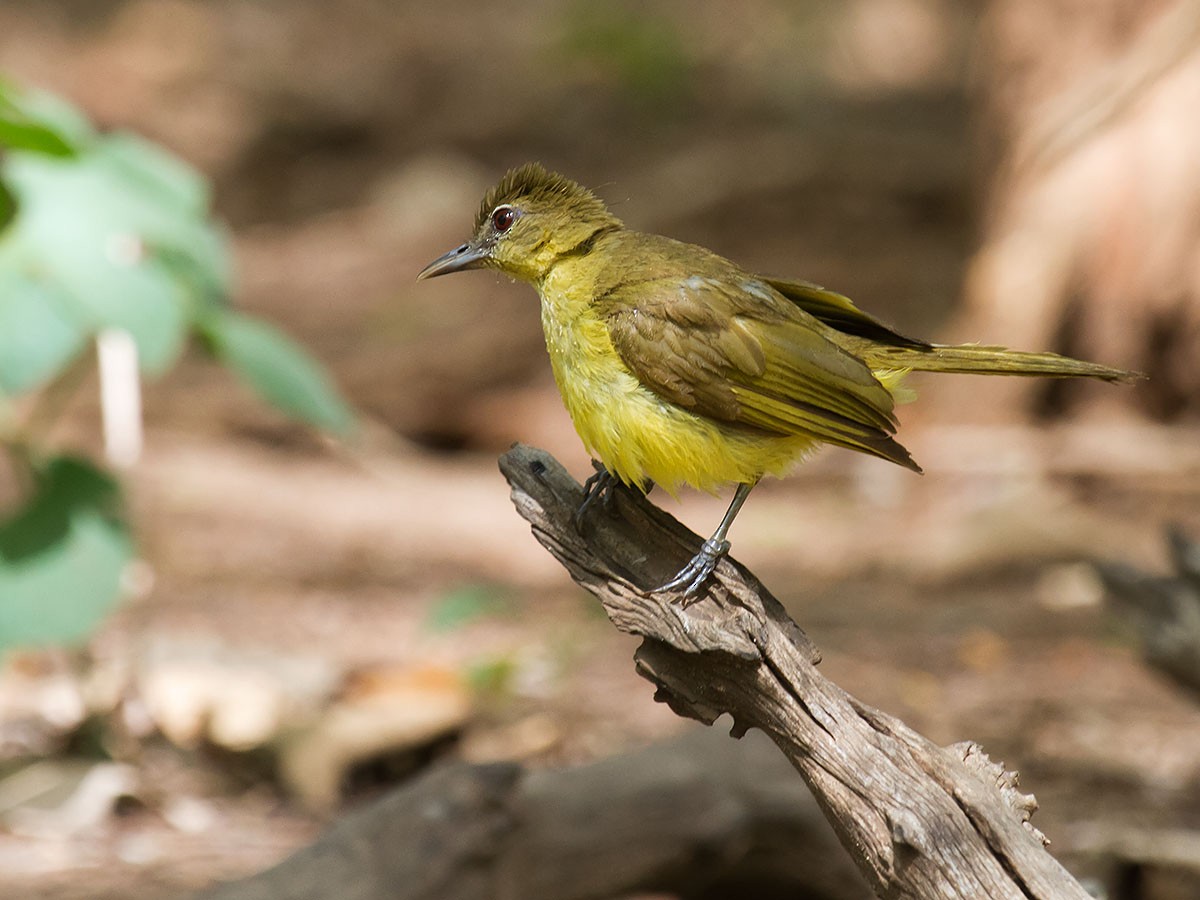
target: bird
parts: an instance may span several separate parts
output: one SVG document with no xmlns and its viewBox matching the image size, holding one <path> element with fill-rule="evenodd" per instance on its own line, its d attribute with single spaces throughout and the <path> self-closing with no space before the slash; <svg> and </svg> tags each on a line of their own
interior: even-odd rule
<svg viewBox="0 0 1200 900">
<path fill-rule="evenodd" d="M 598 462 L 576 519 L 582 528 L 588 509 L 620 484 L 645 491 L 657 484 L 673 495 L 684 485 L 711 493 L 735 484 L 733 499 L 715 531 L 677 575 L 653 591 L 694 603 L 721 558 L 730 553 L 729 529 L 753 488 L 766 476 L 783 476 L 822 443 L 868 454 L 919 473 L 922 469 L 898 440 L 895 405 L 909 396 L 901 381 L 911 371 L 1096 378 L 1111 382 L 1135 381 L 1137 373 L 1049 353 L 1019 352 L 996 346 L 938 344 L 906 336 L 858 307 L 845 296 L 810 282 L 758 275 L 703 247 L 628 228 L 593 191 L 534 162 L 508 171 L 483 197 L 470 239 L 431 262 L 416 277 L 421 280 L 472 269 L 492 269 L 534 286 L 541 300 L 541 320 L 554 379 L 581 441 Z"/>
</svg>

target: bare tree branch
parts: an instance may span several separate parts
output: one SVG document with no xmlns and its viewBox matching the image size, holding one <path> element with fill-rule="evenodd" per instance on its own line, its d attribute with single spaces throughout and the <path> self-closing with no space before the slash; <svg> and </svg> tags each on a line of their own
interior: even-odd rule
<svg viewBox="0 0 1200 900">
<path fill-rule="evenodd" d="M 1028 823 L 1036 801 L 1016 791 L 1016 779 L 971 743 L 939 747 L 894 718 L 864 705 L 818 673 L 819 651 L 754 576 L 733 560 L 722 559 L 703 599 L 685 608 L 646 591 L 667 579 L 700 548 L 701 539 L 633 491 L 616 491 L 611 511 L 589 515 L 582 536 L 573 523 L 583 490 L 553 458 L 541 451 L 517 445 L 499 461 L 519 513 L 530 522 L 534 535 L 603 606 L 617 628 L 645 638 L 635 655 L 639 672 L 658 686 L 656 696 L 678 713 L 710 724 L 726 712 L 732 717 L 735 737 L 755 727 L 768 734 L 807 782 L 844 845 L 879 896 L 889 898 L 1010 898 L 1014 900 L 1087 899 L 1087 893 L 1044 849 L 1044 837 Z"/>
</svg>

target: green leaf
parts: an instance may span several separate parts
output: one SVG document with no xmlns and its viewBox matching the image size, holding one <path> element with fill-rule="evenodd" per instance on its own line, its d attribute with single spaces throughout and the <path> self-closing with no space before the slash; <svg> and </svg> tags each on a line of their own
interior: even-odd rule
<svg viewBox="0 0 1200 900">
<path fill-rule="evenodd" d="M 158 197 L 166 205 L 172 207 L 186 216 L 199 217 L 206 215 L 211 199 L 207 182 L 197 171 L 166 150 L 134 134 L 120 132 L 107 135 L 95 148 L 96 157 L 103 160 L 124 183 Z"/>
<path fill-rule="evenodd" d="M 354 416 L 324 370 L 294 342 L 266 323 L 248 316 L 230 311 L 222 311 L 202 321 L 200 328 L 212 352 L 238 374 L 268 402 L 283 412 L 338 435 L 345 435 L 352 429 Z"/>
<path fill-rule="evenodd" d="M 72 156 L 94 133 L 86 119 L 70 104 L 51 94 L 41 91 L 22 89 L 0 79 L 0 145 L 12 149 L 58 156 Z"/>
<path fill-rule="evenodd" d="M 210 191 L 204 178 L 182 160 L 131 133 L 97 136 L 77 110 L 51 95 L 21 90 L 0 80 L 0 143 L 5 134 L 18 136 L 17 148 L 0 157 L 0 280 L 37 284 L 57 299 L 69 325 L 89 336 L 111 327 L 129 332 L 137 345 L 141 369 L 151 375 L 161 374 L 179 358 L 190 330 L 224 304 L 233 283 L 226 235 L 209 220 Z M 68 157 L 45 155 L 47 135 L 57 135 L 74 154 Z M 27 359 L 9 365 L 9 380 L 20 363 L 22 382 L 34 381 L 39 373 L 24 375 Z"/>
<path fill-rule="evenodd" d="M 2 232 L 15 217 L 17 210 L 17 202 L 15 197 L 1 178 L 0 180 L 0 232 Z"/>
<path fill-rule="evenodd" d="M 60 297 L 47 285 L 33 281 L 16 272 L 0 268 L 0 388 L 10 394 L 19 394 L 30 390 L 53 378 L 77 356 L 86 342 L 85 332 L 70 318 Z"/>
<path fill-rule="evenodd" d="M 233 285 L 233 275 L 227 237 L 224 231 L 214 226 L 196 233 L 185 249 L 169 244 L 152 244 L 150 250 L 154 257 L 186 291 L 190 300 L 191 323 L 197 323 L 215 309 L 224 307 Z"/>
<path fill-rule="evenodd" d="M 12 559 L 19 559 L 38 552 L 61 539 L 68 529 L 70 516 L 78 509 L 90 509 L 114 518 L 118 516 L 120 497 L 119 487 L 113 479 L 84 459 L 70 456 L 52 457 L 37 473 L 37 490 L 31 501 L 14 516 L 0 524 L 0 556 Z"/>
<path fill-rule="evenodd" d="M 130 181 L 103 158 L 88 154 L 71 161 L 19 155 L 7 160 L 6 177 L 19 202 L 19 213 L 0 245 L 8 248 L 3 258 L 26 275 L 58 286 L 69 303 L 71 316 L 89 333 L 113 327 L 129 331 L 137 344 L 142 368 L 153 376 L 173 364 L 182 349 L 193 312 L 190 292 L 195 286 L 177 276 L 181 258 L 206 273 L 209 284 L 218 285 L 226 279 L 223 243 L 211 227 L 178 211 L 176 195 L 159 195 L 146 185 Z M 172 248 L 174 255 L 170 262 L 155 253 L 159 246 Z"/>
<path fill-rule="evenodd" d="M 119 488 L 113 480 L 84 460 L 70 457 L 53 458 L 39 475 L 37 491 L 27 505 L 0 525 L 0 649 L 47 643 L 74 643 L 86 638 L 120 598 L 122 573 L 132 557 L 132 543 L 127 529 L 118 514 Z"/>
<path fill-rule="evenodd" d="M 42 126 L 10 117 L 0 106 L 0 146 L 14 150 L 23 150 L 57 156 L 70 156 L 74 154 L 74 149 L 52 130 Z"/>
</svg>

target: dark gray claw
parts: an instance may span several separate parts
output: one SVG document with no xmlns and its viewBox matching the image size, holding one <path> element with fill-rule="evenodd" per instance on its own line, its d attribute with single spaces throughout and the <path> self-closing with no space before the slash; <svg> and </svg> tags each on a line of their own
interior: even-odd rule
<svg viewBox="0 0 1200 900">
<path fill-rule="evenodd" d="M 576 512 L 574 518 L 576 530 L 582 532 L 587 511 L 598 501 L 607 509 L 611 506 L 613 492 L 619 483 L 618 479 L 601 464 L 593 460 L 593 466 L 596 471 L 586 481 L 584 485 L 584 498 Z"/>
<path fill-rule="evenodd" d="M 577 532 L 583 533 L 584 520 L 588 510 L 598 502 L 607 510 L 611 510 L 616 490 L 623 486 L 619 478 L 611 473 L 599 461 L 591 460 L 595 471 L 584 483 L 584 499 L 575 514 L 574 520 Z M 653 482 L 647 480 L 642 487 L 642 492 L 647 495 L 653 487 Z"/>
<path fill-rule="evenodd" d="M 680 594 L 681 601 L 686 605 L 688 601 L 694 599 L 699 590 L 712 573 L 721 558 L 729 553 L 731 545 L 728 540 L 715 540 L 710 538 L 703 544 L 701 549 L 673 579 L 656 589 L 654 593 L 671 593 L 683 588 Z"/>
</svg>

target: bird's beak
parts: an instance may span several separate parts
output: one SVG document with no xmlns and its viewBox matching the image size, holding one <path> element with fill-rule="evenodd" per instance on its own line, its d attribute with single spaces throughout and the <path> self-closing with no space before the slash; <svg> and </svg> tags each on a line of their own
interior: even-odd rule
<svg viewBox="0 0 1200 900">
<path fill-rule="evenodd" d="M 466 243 L 439 257 L 426 266 L 417 276 L 417 280 L 422 280 L 446 274 L 480 267 L 485 264 L 488 253 L 487 248 L 471 243 Z"/>
</svg>

